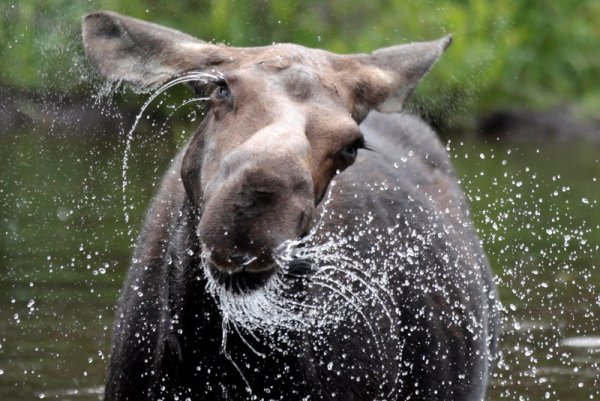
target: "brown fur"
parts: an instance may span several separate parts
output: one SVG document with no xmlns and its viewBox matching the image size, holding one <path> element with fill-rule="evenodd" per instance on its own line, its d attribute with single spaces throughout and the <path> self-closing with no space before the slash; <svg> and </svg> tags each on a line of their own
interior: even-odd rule
<svg viewBox="0 0 600 401">
<path fill-rule="evenodd" d="M 108 81 L 123 80 L 142 89 L 153 89 L 174 78 L 195 72 L 210 74 L 210 79 L 190 83 L 198 92 L 210 97 L 204 121 L 172 164 L 148 213 L 119 305 L 105 400 L 171 399 L 246 400 L 251 386 L 257 399 L 373 401 L 379 399 L 478 400 L 483 397 L 496 344 L 496 293 L 489 268 L 470 220 L 466 201 L 445 152 L 430 129 L 414 116 L 378 114 L 375 110 L 395 113 L 446 48 L 451 39 L 389 47 L 368 54 L 341 55 L 291 44 L 246 48 L 209 44 L 182 33 L 108 11 L 85 16 L 83 28 L 84 47 L 90 60 Z M 313 239 L 324 244 L 334 236 L 364 271 L 339 271 L 311 287 L 301 276 L 312 267 L 302 260 L 290 262 L 293 296 L 316 301 L 317 308 L 342 297 L 340 316 L 322 316 L 340 320 L 326 330 L 286 330 L 280 343 L 256 330 L 251 337 L 265 349 L 262 357 L 251 351 L 242 334 L 229 336 L 224 328 L 230 320 L 206 285 L 216 283 L 227 291 L 227 282 L 243 282 L 243 291 L 260 291 L 282 265 L 275 263 L 282 243 L 300 238 L 315 225 L 315 216 L 323 212 L 323 198 L 339 173 L 327 205 L 330 212 Z M 360 290 L 360 280 L 340 285 L 350 277 L 366 275 L 365 286 L 380 285 L 370 274 L 386 279 L 379 305 L 366 303 L 352 312 L 354 290 Z M 231 352 L 236 354 L 242 370 L 226 352 L 224 342 L 231 336 Z M 365 136 L 375 152 L 363 151 Z M 374 298 L 363 286 L 365 299 Z M 335 291 L 325 291 L 330 282 Z"/>
</svg>

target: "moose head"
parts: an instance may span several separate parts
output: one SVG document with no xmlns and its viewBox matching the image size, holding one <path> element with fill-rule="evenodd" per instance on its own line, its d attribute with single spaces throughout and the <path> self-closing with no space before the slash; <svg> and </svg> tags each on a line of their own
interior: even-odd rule
<svg viewBox="0 0 600 401">
<path fill-rule="evenodd" d="M 203 122 L 188 143 L 181 167 L 181 179 L 190 204 L 198 210 L 200 215 L 195 231 L 208 262 L 221 272 L 268 272 L 275 268 L 274 253 L 283 242 L 303 236 L 310 229 L 316 207 L 323 198 L 333 177 L 355 163 L 358 151 L 366 146 L 359 125 L 370 111 L 396 112 L 400 110 L 407 97 L 451 42 L 451 38 L 387 47 L 368 54 L 340 55 L 290 44 L 248 48 L 239 48 L 204 42 L 181 32 L 111 12 L 97 12 L 84 17 L 83 38 L 86 53 L 101 75 L 110 82 L 122 81 L 139 88 L 150 90 L 179 77 L 203 73 L 210 78 L 187 80 L 200 96 L 208 97 L 208 107 Z"/>
</svg>

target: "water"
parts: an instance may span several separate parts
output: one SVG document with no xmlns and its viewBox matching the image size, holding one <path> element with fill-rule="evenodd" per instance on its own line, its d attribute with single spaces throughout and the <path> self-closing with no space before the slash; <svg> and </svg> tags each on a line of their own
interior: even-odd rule
<svg viewBox="0 0 600 401">
<path fill-rule="evenodd" d="M 165 133 L 150 137 L 143 133 L 159 123 L 148 120 L 143 123 L 129 144 L 115 132 L 92 136 L 44 126 L 5 134 L 0 139 L 0 272 L 0 399 L 8 401 L 40 399 L 99 400 L 108 355 L 114 306 L 131 250 L 131 236 L 135 236 L 158 179 L 186 136 Z M 502 347 L 504 357 L 492 380 L 488 400 L 600 400 L 600 277 L 597 270 L 600 263 L 599 165 L 600 143 L 489 143 L 454 140 L 448 145 L 472 204 L 473 215 L 496 274 L 504 308 Z M 126 193 L 130 223 L 124 220 L 122 195 L 123 151 L 130 145 Z"/>
<path fill-rule="evenodd" d="M 600 286 L 598 249 L 600 242 L 598 203 L 599 145 L 594 143 L 495 145 L 485 148 L 478 143 L 455 147 L 455 160 L 463 174 L 463 180 L 471 199 L 473 211 L 497 277 L 505 310 L 503 342 L 504 360 L 497 372 L 490 391 L 490 399 L 531 400 L 545 399 L 564 400 L 600 399 L 600 349 L 596 340 L 600 329 Z"/>
<path fill-rule="evenodd" d="M 130 206 L 128 201 L 127 192 L 128 178 L 127 174 L 129 165 L 128 161 L 130 153 L 134 134 L 147 108 L 161 95 L 169 89 L 179 84 L 193 82 L 197 81 L 205 83 L 211 81 L 218 80 L 218 76 L 201 72 L 190 72 L 185 75 L 169 81 L 162 85 L 152 93 L 143 105 L 137 114 L 134 122 L 126 135 L 125 147 L 123 155 L 122 172 L 122 188 L 123 214 L 126 223 L 129 223 L 129 210 Z M 193 98 L 183 102 L 169 115 L 168 121 L 178 109 L 191 103 L 198 102 L 202 102 L 210 99 L 203 97 L 201 98 Z M 133 229 L 130 224 L 128 231 L 128 237 L 133 238 L 132 234 Z"/>
</svg>

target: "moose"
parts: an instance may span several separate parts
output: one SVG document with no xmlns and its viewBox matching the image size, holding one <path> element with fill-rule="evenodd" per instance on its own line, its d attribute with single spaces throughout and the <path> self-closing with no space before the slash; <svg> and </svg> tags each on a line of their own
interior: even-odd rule
<svg viewBox="0 0 600 401">
<path fill-rule="evenodd" d="M 450 37 L 383 48 L 368 54 L 342 55 L 292 44 L 239 48 L 203 41 L 176 30 L 107 11 L 84 16 L 82 37 L 86 55 L 103 79 L 150 91 L 184 82 L 205 105 L 204 119 L 179 154 L 175 156 L 148 211 L 118 304 L 104 398 L 108 401 L 141 400 L 483 400 L 497 352 L 499 302 L 492 274 L 470 217 L 468 205 L 446 151 L 431 128 L 418 117 L 402 112 L 403 105 L 418 83 L 452 42 Z"/>
</svg>

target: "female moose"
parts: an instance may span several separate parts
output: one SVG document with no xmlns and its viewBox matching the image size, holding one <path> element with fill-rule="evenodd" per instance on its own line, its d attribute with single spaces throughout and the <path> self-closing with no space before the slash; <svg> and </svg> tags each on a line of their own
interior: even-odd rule
<svg viewBox="0 0 600 401">
<path fill-rule="evenodd" d="M 124 81 L 139 88 L 154 89 L 168 82 L 187 82 L 202 97 L 208 97 L 205 119 L 170 167 L 148 213 L 118 307 L 105 400 L 482 400 L 496 346 L 497 297 L 489 268 L 470 220 L 466 202 L 445 152 L 429 127 L 416 118 L 398 113 L 404 101 L 450 43 L 450 39 L 388 47 L 369 54 L 343 55 L 287 44 L 250 48 L 237 48 L 207 43 L 177 31 L 110 12 L 98 12 L 84 17 L 83 40 L 87 56 L 108 81 Z"/>
</svg>

